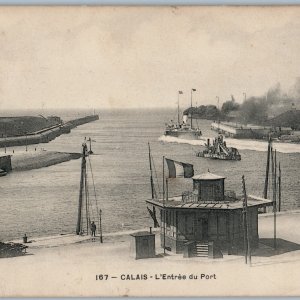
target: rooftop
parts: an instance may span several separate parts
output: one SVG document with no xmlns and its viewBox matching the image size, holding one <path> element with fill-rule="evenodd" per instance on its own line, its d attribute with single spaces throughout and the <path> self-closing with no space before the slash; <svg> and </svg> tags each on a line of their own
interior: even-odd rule
<svg viewBox="0 0 300 300">
<path fill-rule="evenodd" d="M 178 209 L 199 209 L 224 210 L 228 210 L 243 209 L 243 198 L 238 198 L 234 199 L 230 197 L 225 197 L 225 200 L 221 201 L 199 201 L 192 199 L 187 201 L 183 201 L 183 196 L 177 196 L 168 199 L 167 201 L 162 199 L 155 199 L 147 200 L 146 203 L 154 205 L 160 207 L 164 207 Z M 274 202 L 271 200 L 251 195 L 248 195 L 248 207 L 258 207 L 271 206 Z"/>
<path fill-rule="evenodd" d="M 199 175 L 195 175 L 193 178 L 193 179 L 200 180 L 214 180 L 225 179 L 225 177 L 223 176 L 221 176 L 214 174 L 209 171 L 207 172 Z"/>
</svg>

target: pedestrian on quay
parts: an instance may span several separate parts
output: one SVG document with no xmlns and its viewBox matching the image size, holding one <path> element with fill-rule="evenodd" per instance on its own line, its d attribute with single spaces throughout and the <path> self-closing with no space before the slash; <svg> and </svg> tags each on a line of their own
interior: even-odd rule
<svg viewBox="0 0 300 300">
<path fill-rule="evenodd" d="M 96 229 L 96 223 L 95 225 L 94 221 L 92 221 L 91 226 L 91 233 L 92 237 L 95 237 Z"/>
</svg>

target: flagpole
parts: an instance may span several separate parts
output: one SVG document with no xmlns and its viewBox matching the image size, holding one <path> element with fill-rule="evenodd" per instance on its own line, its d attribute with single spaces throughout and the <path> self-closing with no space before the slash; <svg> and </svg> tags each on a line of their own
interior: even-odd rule
<svg viewBox="0 0 300 300">
<path fill-rule="evenodd" d="M 148 141 L 149 157 L 150 173 L 150 177 L 151 189 L 152 199 L 154 199 L 154 188 L 153 177 L 152 170 L 151 157 L 151 153 L 150 144 Z"/>
<path fill-rule="evenodd" d="M 180 91 L 178 91 L 178 127 L 180 123 L 179 110 L 179 99 Z"/>
<path fill-rule="evenodd" d="M 163 238 L 163 242 L 164 254 L 166 253 L 165 246 L 166 227 L 166 218 L 165 201 L 165 165 L 164 167 L 165 163 L 164 164 L 165 160 L 165 156 L 163 156 L 163 206 L 164 210 L 163 208 L 164 214 L 164 225 Z"/>
<path fill-rule="evenodd" d="M 277 182 L 276 178 L 277 174 L 277 161 L 276 154 L 276 150 L 275 148 L 274 161 L 274 208 L 273 206 L 274 210 L 274 248 L 276 251 L 277 247 L 277 226 L 276 221 L 277 203 L 277 185 L 276 181 Z"/>
</svg>

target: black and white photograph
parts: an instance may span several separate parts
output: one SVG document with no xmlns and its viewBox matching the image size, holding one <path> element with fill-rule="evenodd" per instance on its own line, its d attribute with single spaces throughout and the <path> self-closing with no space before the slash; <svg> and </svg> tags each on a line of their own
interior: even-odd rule
<svg viewBox="0 0 300 300">
<path fill-rule="evenodd" d="M 300 296 L 300 176 L 300 7 L 296 6 L 0 6 L 0 297 L 123 297 Z"/>
</svg>

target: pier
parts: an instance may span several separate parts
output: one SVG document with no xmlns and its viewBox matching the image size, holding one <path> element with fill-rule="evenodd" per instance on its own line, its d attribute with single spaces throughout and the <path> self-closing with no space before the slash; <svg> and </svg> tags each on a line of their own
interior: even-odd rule
<svg viewBox="0 0 300 300">
<path fill-rule="evenodd" d="M 279 131 L 277 133 L 272 126 L 262 126 L 250 124 L 245 125 L 240 123 L 226 122 L 212 122 L 211 125 L 211 129 L 225 135 L 227 137 L 242 139 L 264 139 L 268 138 L 269 134 L 275 135 L 279 137 L 279 136 L 284 135 L 289 135 L 290 137 L 291 132 L 291 128 L 287 127 L 279 127 Z"/>
<path fill-rule="evenodd" d="M 43 143 L 47 143 L 53 140 L 62 134 L 70 133 L 72 129 L 78 126 L 94 121 L 99 120 L 99 115 L 91 115 L 72 120 L 65 123 L 58 119 L 59 123 L 40 129 L 36 131 L 27 132 L 27 133 L 23 132 L 22 135 L 8 136 L 6 134 L 2 134 L 2 137 L 0 137 L 0 148 L 29 145 Z"/>
</svg>

